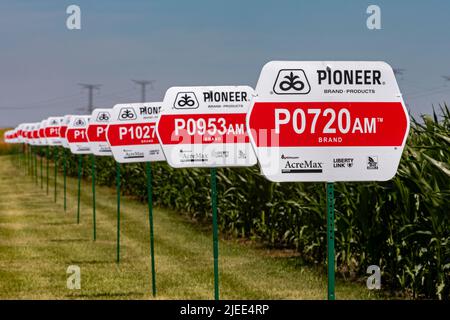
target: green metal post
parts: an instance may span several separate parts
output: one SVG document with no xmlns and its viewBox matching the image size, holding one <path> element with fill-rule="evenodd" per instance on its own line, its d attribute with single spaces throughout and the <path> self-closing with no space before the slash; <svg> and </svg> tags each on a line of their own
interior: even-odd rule
<svg viewBox="0 0 450 320">
<path fill-rule="evenodd" d="M 335 253 L 334 220 L 334 184 L 330 182 L 326 184 L 327 200 L 327 240 L 328 244 L 327 248 L 328 254 L 328 300 L 335 300 Z"/>
<path fill-rule="evenodd" d="M 48 196 L 49 192 L 49 146 L 47 146 L 46 149 L 46 193 Z"/>
<path fill-rule="evenodd" d="M 38 177 L 37 160 L 37 147 L 35 147 L 34 150 L 34 170 L 35 182 L 37 186 L 39 182 L 38 181 Z"/>
<path fill-rule="evenodd" d="M 58 158 L 58 149 L 59 148 L 55 147 L 54 152 L 54 202 L 58 201 L 57 200 L 57 176 Z"/>
<path fill-rule="evenodd" d="M 96 166 L 95 161 L 95 157 L 92 153 L 91 155 L 91 159 L 92 173 L 91 171 L 92 177 L 92 191 L 93 211 L 93 239 L 95 242 L 96 238 L 96 199 L 95 184 Z"/>
<path fill-rule="evenodd" d="M 116 262 L 119 263 L 120 261 L 120 190 L 121 186 L 120 179 L 121 179 L 120 174 L 120 164 L 118 161 L 116 164 L 116 179 L 117 199 L 117 236 L 116 257 Z"/>
<path fill-rule="evenodd" d="M 219 275 L 218 258 L 219 254 L 218 243 L 218 233 L 217 210 L 217 185 L 216 178 L 217 168 L 211 168 L 211 194 L 212 208 L 213 230 L 213 244 L 214 266 L 214 293 L 215 300 L 219 300 Z"/>
<path fill-rule="evenodd" d="M 66 165 L 66 150 L 67 149 L 63 148 L 63 181 L 64 203 L 64 210 L 65 212 L 67 208 L 66 191 L 66 178 L 67 174 Z"/>
<path fill-rule="evenodd" d="M 78 156 L 78 186 L 77 205 L 77 224 L 79 224 L 80 220 L 80 203 L 81 185 L 81 180 L 82 162 L 82 156 L 80 153 Z"/>
<path fill-rule="evenodd" d="M 40 171 L 41 189 L 43 189 L 43 157 L 41 153 L 40 160 Z"/>
<path fill-rule="evenodd" d="M 150 239 L 151 266 L 152 278 L 152 290 L 153 296 L 156 296 L 156 275 L 155 268 L 154 245 L 154 230 L 153 226 L 152 193 L 152 180 L 151 163 L 146 161 L 147 181 L 148 203 L 149 217 Z"/>
</svg>

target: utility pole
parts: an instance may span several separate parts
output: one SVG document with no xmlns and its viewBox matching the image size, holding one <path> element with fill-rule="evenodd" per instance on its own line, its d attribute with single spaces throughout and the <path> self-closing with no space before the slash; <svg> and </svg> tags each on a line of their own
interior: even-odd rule
<svg viewBox="0 0 450 320">
<path fill-rule="evenodd" d="M 88 91 L 88 113 L 91 114 L 94 108 L 93 103 L 93 92 L 95 89 L 99 90 L 101 86 L 100 84 L 89 84 L 82 83 L 78 84 L 84 89 L 87 89 Z"/>
<path fill-rule="evenodd" d="M 141 102 L 146 102 L 146 86 L 149 85 L 150 85 L 150 88 L 153 89 L 153 83 L 156 81 L 154 80 L 131 80 L 135 83 L 141 86 Z"/>
</svg>

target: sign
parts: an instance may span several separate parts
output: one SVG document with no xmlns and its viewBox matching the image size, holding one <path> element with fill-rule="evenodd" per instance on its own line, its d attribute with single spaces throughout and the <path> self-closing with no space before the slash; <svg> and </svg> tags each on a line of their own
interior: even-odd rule
<svg viewBox="0 0 450 320">
<path fill-rule="evenodd" d="M 40 144 L 41 145 L 47 145 L 47 140 L 45 136 L 45 128 L 47 123 L 47 119 L 45 119 L 40 122 L 39 134 Z"/>
<path fill-rule="evenodd" d="M 145 162 L 164 161 L 165 159 L 157 136 L 155 132 L 155 125 L 160 113 L 162 103 L 158 102 L 152 102 L 150 103 L 141 103 L 119 104 L 115 105 L 112 111 L 110 123 L 108 127 L 106 136 L 115 160 L 120 163 Z"/>
<path fill-rule="evenodd" d="M 63 147 L 69 149 L 69 144 L 67 140 L 66 133 L 67 135 L 67 129 L 71 119 L 72 115 L 65 115 L 63 118 L 60 129 L 59 136 L 60 134 L 61 143 Z"/>
<path fill-rule="evenodd" d="M 4 133 L 4 139 L 5 143 L 9 143 L 10 144 L 14 143 L 18 143 L 18 130 L 16 127 L 15 129 L 6 131 Z"/>
<path fill-rule="evenodd" d="M 32 133 L 31 129 L 32 123 L 25 123 L 23 128 L 23 132 L 22 134 L 24 143 L 29 144 L 30 144 L 30 141 Z"/>
<path fill-rule="evenodd" d="M 94 109 L 92 113 L 91 118 L 87 130 L 87 136 L 90 144 L 91 150 L 94 155 L 103 156 L 111 156 L 112 154 L 111 149 L 107 141 L 106 137 L 106 133 L 109 121 L 110 121 L 112 109 Z"/>
<path fill-rule="evenodd" d="M 157 133 L 160 140 L 169 165 L 176 168 L 189 167 L 251 166 L 256 164 L 256 157 L 250 143 L 245 124 L 246 115 L 254 92 L 252 88 L 245 86 L 211 86 L 207 87 L 173 87 L 168 90 L 165 95 L 162 113 L 157 125 Z"/>
<path fill-rule="evenodd" d="M 17 130 L 17 138 L 19 143 L 25 143 L 24 138 L 24 128 L 25 124 L 22 123 L 18 125 Z"/>
<path fill-rule="evenodd" d="M 62 142 L 60 136 L 60 127 L 63 120 L 63 117 L 49 117 L 47 120 L 47 125 L 45 129 L 45 135 L 47 140 L 47 144 L 51 146 L 61 146 Z"/>
<path fill-rule="evenodd" d="M 40 145 L 40 139 L 39 135 L 40 123 L 32 123 L 30 127 L 31 133 L 30 145 L 35 145 L 33 146 Z"/>
<path fill-rule="evenodd" d="M 383 181 L 391 179 L 396 173 L 409 129 L 409 118 L 392 69 L 386 62 L 300 61 L 271 61 L 263 67 L 256 89 L 257 95 L 253 100 L 247 119 L 247 126 L 252 144 L 255 148 L 262 172 L 269 180 L 277 182 L 288 181 Z"/>
<path fill-rule="evenodd" d="M 66 138 L 68 142 L 70 150 L 73 154 L 90 154 L 91 152 L 90 146 L 89 142 L 87 138 L 87 129 L 89 122 L 90 116 L 72 116 L 68 125 L 66 133 Z"/>
</svg>

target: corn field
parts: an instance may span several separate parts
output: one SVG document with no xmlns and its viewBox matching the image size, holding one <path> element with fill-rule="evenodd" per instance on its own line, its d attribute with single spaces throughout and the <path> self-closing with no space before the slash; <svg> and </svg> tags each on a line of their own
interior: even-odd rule
<svg viewBox="0 0 450 320">
<path fill-rule="evenodd" d="M 336 183 L 336 260 L 339 275 L 352 279 L 365 278 L 368 265 L 379 265 L 382 271 L 382 288 L 414 298 L 431 298 L 448 299 L 450 294 L 450 225 L 449 221 L 450 205 L 450 112 L 448 106 L 440 107 L 439 115 L 422 116 L 422 122 L 412 119 L 411 130 L 398 172 L 394 179 L 380 183 Z M 268 246 L 280 248 L 296 248 L 303 261 L 326 268 L 326 240 L 325 185 L 316 183 L 271 183 L 259 174 L 257 166 L 250 168 L 224 168 L 218 170 L 219 221 L 222 234 L 261 241 Z M 170 208 L 203 222 L 208 222 L 211 216 L 209 171 L 204 169 L 173 169 L 164 163 L 153 163 L 154 203 L 160 206 Z M 146 177 L 143 163 L 122 165 L 122 192 L 146 202 Z M 97 158 L 97 182 L 102 185 L 115 186 L 115 161 L 111 158 Z M 67 152 L 68 174 L 77 176 L 77 157 Z M 83 174 L 86 178 L 90 177 L 89 159 L 85 156 Z"/>
</svg>

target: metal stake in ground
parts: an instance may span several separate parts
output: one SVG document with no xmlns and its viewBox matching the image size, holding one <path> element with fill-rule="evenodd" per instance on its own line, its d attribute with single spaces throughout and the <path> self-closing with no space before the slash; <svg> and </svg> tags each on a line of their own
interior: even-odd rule
<svg viewBox="0 0 450 320">
<path fill-rule="evenodd" d="M 334 227 L 334 183 L 326 183 L 327 201 L 327 240 L 328 244 L 327 248 L 328 254 L 328 300 L 335 300 L 335 251 L 334 244 L 335 246 Z"/>
<path fill-rule="evenodd" d="M 95 157 L 92 153 L 91 156 L 91 164 L 92 184 L 92 191 L 93 211 L 93 239 L 95 242 L 96 238 L 96 201 L 95 182 L 96 168 L 95 161 Z"/>
<path fill-rule="evenodd" d="M 49 192 L 49 146 L 47 146 L 46 149 L 46 193 L 48 196 Z"/>
<path fill-rule="evenodd" d="M 57 177 L 58 159 L 58 149 L 59 148 L 55 147 L 54 152 L 54 202 L 58 201 L 57 200 Z"/>
<path fill-rule="evenodd" d="M 213 244 L 214 266 L 214 292 L 215 300 L 219 300 L 219 279 L 218 258 L 219 253 L 218 244 L 218 233 L 217 210 L 217 189 L 216 176 L 217 168 L 211 168 L 211 194 L 212 208 L 213 230 Z"/>
<path fill-rule="evenodd" d="M 34 173 L 35 177 L 35 182 L 37 186 L 38 184 L 38 177 L 37 160 L 37 147 L 33 148 L 35 149 L 34 154 L 34 169 L 35 169 Z"/>
<path fill-rule="evenodd" d="M 40 160 L 40 175 L 41 185 L 41 189 L 43 189 L 43 157 L 41 153 Z"/>
<path fill-rule="evenodd" d="M 63 186 L 64 198 L 64 210 L 65 212 L 67 208 L 66 199 L 66 164 L 66 150 L 67 149 L 63 148 L 63 182 L 64 188 Z"/>
<path fill-rule="evenodd" d="M 147 180 L 148 202 L 149 217 L 150 239 L 151 266 L 152 276 L 152 290 L 153 296 L 156 296 L 156 274 L 155 269 L 154 246 L 154 242 L 153 221 L 152 198 L 152 180 L 151 163 L 146 161 Z"/>
<path fill-rule="evenodd" d="M 120 171 L 120 164 L 118 161 L 116 164 L 116 179 L 117 199 L 117 233 L 116 262 L 119 263 L 120 261 L 120 191 L 121 185 L 120 178 L 121 180 Z"/>
<path fill-rule="evenodd" d="M 77 224 L 79 224 L 80 220 L 80 203 L 81 185 L 81 181 L 82 163 L 82 156 L 80 153 L 78 156 L 78 185 L 77 204 Z"/>
</svg>

